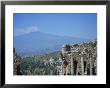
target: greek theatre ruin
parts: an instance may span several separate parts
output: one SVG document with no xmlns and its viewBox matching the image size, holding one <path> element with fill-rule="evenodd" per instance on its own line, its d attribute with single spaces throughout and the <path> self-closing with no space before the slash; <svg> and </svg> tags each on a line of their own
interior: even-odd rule
<svg viewBox="0 0 110 88">
<path fill-rule="evenodd" d="M 97 41 L 96 40 L 86 43 L 78 44 L 68 45 L 70 44 L 66 45 L 63 45 L 62 48 L 62 54 L 61 52 L 62 56 L 62 62 L 60 74 L 65 75 L 96 75 L 97 73 L 97 58 L 96 60 L 97 56 Z"/>
</svg>

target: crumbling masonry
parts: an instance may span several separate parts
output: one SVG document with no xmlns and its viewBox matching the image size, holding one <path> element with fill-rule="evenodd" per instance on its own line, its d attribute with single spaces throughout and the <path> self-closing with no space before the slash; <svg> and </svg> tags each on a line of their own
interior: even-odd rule
<svg viewBox="0 0 110 88">
<path fill-rule="evenodd" d="M 97 73 L 97 59 L 96 61 L 97 55 L 97 42 L 95 39 L 94 41 L 86 43 L 79 44 L 69 45 L 63 45 L 62 48 L 62 58 L 63 62 L 62 60 L 61 70 L 62 70 L 60 74 L 65 75 L 96 75 Z"/>
</svg>

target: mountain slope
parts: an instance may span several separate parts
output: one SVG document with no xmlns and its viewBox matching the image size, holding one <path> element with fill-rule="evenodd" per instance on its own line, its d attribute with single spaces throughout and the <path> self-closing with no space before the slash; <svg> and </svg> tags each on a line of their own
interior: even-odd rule
<svg viewBox="0 0 110 88">
<path fill-rule="evenodd" d="M 19 36 L 14 37 L 14 46 L 16 49 L 17 53 L 24 55 L 30 55 L 35 54 L 33 55 L 37 54 L 35 55 L 40 54 L 44 54 L 48 52 L 50 52 L 59 51 L 61 48 L 62 44 L 80 43 L 81 42 L 88 41 L 88 39 L 77 38 L 66 36 L 59 36 L 50 34 L 44 33 L 37 31 L 39 32 L 34 32 L 27 34 Z"/>
</svg>

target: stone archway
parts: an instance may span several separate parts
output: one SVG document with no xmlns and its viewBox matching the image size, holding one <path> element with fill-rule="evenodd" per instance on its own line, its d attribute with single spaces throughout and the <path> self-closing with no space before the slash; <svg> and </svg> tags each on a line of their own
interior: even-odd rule
<svg viewBox="0 0 110 88">
<path fill-rule="evenodd" d="M 77 73 L 77 63 L 79 63 L 75 60 L 73 61 L 74 65 L 74 75 L 78 74 Z"/>
</svg>

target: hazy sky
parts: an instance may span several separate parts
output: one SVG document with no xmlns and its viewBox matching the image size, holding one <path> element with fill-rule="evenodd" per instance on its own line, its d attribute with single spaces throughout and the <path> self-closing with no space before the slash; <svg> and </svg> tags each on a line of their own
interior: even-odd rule
<svg viewBox="0 0 110 88">
<path fill-rule="evenodd" d="M 84 13 L 86 14 L 82 13 L 83 14 L 79 13 L 77 14 L 71 13 L 66 14 L 64 13 L 60 13 L 62 14 L 58 13 L 53 14 L 43 13 L 44 14 L 36 13 L 37 14 L 29 13 L 31 14 L 24 13 L 26 14 L 21 13 L 18 13 L 14 14 L 14 35 L 17 36 L 23 35 L 28 33 L 35 32 L 39 31 L 51 34 L 57 35 L 78 37 L 84 38 L 93 39 L 97 37 L 97 14 L 93 13 Z"/>
</svg>

